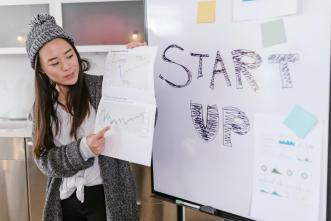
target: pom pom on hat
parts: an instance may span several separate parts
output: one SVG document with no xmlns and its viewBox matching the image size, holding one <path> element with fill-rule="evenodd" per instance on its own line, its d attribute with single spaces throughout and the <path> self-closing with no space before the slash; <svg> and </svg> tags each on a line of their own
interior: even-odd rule
<svg viewBox="0 0 331 221">
<path fill-rule="evenodd" d="M 46 22 L 50 22 L 56 24 L 56 22 L 54 17 L 48 14 L 38 14 L 34 17 L 33 17 L 30 23 L 30 27 L 32 27 L 36 25 L 41 25 Z"/>
</svg>

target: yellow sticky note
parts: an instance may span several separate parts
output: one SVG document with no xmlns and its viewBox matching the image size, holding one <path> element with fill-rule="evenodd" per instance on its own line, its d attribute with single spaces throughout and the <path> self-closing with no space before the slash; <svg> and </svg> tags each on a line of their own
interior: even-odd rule
<svg viewBox="0 0 331 221">
<path fill-rule="evenodd" d="M 198 2 L 197 17 L 197 23 L 211 23 L 215 22 L 215 14 L 216 6 L 216 2 L 215 0 L 213 1 L 202 1 Z"/>
</svg>

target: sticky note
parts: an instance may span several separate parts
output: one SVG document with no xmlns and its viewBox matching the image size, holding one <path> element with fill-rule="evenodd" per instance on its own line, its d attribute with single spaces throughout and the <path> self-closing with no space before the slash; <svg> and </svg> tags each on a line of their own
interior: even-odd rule
<svg viewBox="0 0 331 221">
<path fill-rule="evenodd" d="M 297 135 L 298 137 L 303 138 L 307 135 L 312 128 L 317 124 L 317 120 L 315 116 L 302 108 L 298 105 L 296 105 L 291 111 L 283 123 Z"/>
<path fill-rule="evenodd" d="M 215 14 L 216 6 L 216 2 L 215 0 L 213 1 L 202 1 L 198 2 L 197 15 L 197 23 L 214 23 L 215 21 Z"/>
<path fill-rule="evenodd" d="M 283 19 L 278 19 L 280 20 L 277 20 L 261 24 L 262 43 L 263 47 L 267 47 L 279 44 L 286 43 L 287 41 L 285 29 Z"/>
</svg>

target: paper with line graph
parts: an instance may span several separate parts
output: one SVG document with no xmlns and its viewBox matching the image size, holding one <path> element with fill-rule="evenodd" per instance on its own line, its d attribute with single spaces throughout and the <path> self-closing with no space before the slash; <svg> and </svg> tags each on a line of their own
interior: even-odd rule
<svg viewBox="0 0 331 221">
<path fill-rule="evenodd" d="M 95 125 L 95 132 L 106 126 L 111 126 L 110 132 L 106 133 L 105 149 L 102 154 L 108 156 L 148 166 L 150 166 L 151 160 L 156 106 L 154 88 L 154 62 L 156 54 L 156 47 L 140 47 L 134 49 L 113 51 L 109 52 L 106 61 L 106 72 L 104 76 L 102 88 L 102 98 L 98 107 Z"/>
<path fill-rule="evenodd" d="M 109 52 L 106 61 L 102 92 L 104 96 L 124 99 L 130 99 L 141 102 L 155 102 L 154 87 L 154 65 L 157 49 L 156 47 L 138 47 L 138 48 L 122 50 L 114 50 Z"/>
<path fill-rule="evenodd" d="M 111 129 L 106 135 L 105 149 L 102 154 L 108 156 L 144 165 L 149 166 L 151 161 L 152 145 L 154 128 L 155 112 L 155 105 L 141 103 L 121 102 L 109 100 L 103 98 L 99 105 L 96 120 L 96 131 L 97 131 L 106 126 L 110 125 Z"/>
</svg>

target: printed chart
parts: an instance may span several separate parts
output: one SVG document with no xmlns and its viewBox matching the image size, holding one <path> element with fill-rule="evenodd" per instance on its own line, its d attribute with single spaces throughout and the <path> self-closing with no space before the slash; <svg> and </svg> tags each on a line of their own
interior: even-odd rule
<svg viewBox="0 0 331 221">
<path fill-rule="evenodd" d="M 105 149 L 102 154 L 108 156 L 148 166 L 150 166 L 151 160 L 156 107 L 154 87 L 154 62 L 157 50 L 157 47 L 139 47 L 128 50 L 109 51 L 106 60 L 106 72 L 103 79 L 102 90 L 102 98 L 99 104 L 95 125 L 96 132 L 106 126 L 110 126 L 110 132 L 106 134 Z"/>
<path fill-rule="evenodd" d="M 321 154 L 322 146 L 322 137 L 321 124 L 317 124 L 307 136 L 303 139 L 298 137 L 287 128 L 283 123 L 284 118 L 264 115 L 255 115 L 255 136 L 254 134 L 255 149 L 254 181 L 252 198 L 251 215 L 258 219 L 274 221 L 279 220 L 297 221 L 304 220 L 318 220 L 318 216 L 321 173 L 321 164 L 322 158 Z"/>
</svg>

